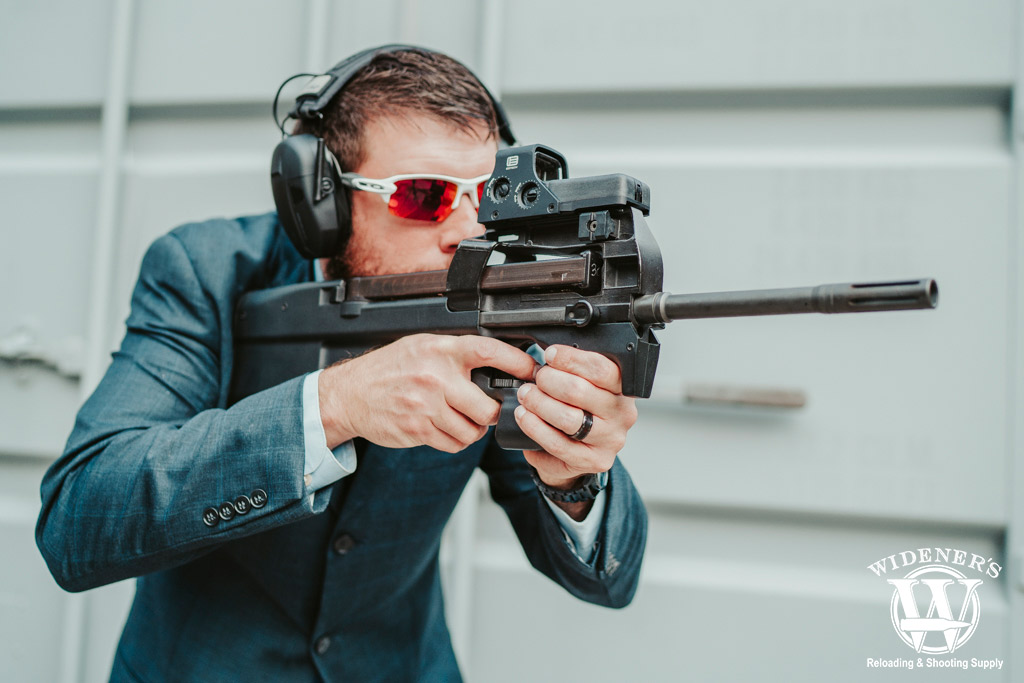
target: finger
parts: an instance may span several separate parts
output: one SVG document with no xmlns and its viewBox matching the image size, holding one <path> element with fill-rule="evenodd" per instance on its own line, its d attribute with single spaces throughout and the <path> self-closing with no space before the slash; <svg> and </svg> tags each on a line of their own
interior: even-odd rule
<svg viewBox="0 0 1024 683">
<path fill-rule="evenodd" d="M 464 449 L 465 445 L 460 441 L 436 426 L 432 420 L 423 419 L 415 424 L 409 426 L 403 430 L 400 441 L 393 447 L 415 447 L 423 445 L 450 453 L 455 453 Z"/>
<path fill-rule="evenodd" d="M 579 349 L 563 345 L 551 345 L 545 351 L 545 363 L 549 366 L 583 378 L 596 386 L 616 394 L 622 392 L 621 371 L 614 361 L 598 353 Z"/>
<path fill-rule="evenodd" d="M 476 424 L 459 412 L 447 406 L 431 419 L 432 425 L 455 441 L 457 446 L 456 451 L 461 450 L 483 437 L 486 433 L 487 427 Z"/>
<path fill-rule="evenodd" d="M 518 348 L 497 339 L 472 335 L 467 335 L 455 338 L 463 365 L 467 370 L 482 367 L 492 367 L 521 379 L 531 379 L 537 364 L 531 356 Z"/>
<path fill-rule="evenodd" d="M 435 428 L 428 438 L 423 441 L 423 444 L 434 449 L 449 453 L 458 453 L 466 447 L 460 442 L 444 432 Z"/>
<path fill-rule="evenodd" d="M 550 366 L 545 366 L 538 370 L 535 380 L 537 386 L 547 395 L 565 404 L 579 408 L 606 419 L 612 419 L 615 414 L 621 395 L 613 393 L 592 384 L 586 379 Z"/>
<path fill-rule="evenodd" d="M 524 433 L 540 446 L 542 450 L 566 462 L 569 466 L 573 466 L 576 462 L 585 460 L 588 450 L 586 445 L 571 439 L 568 435 L 544 421 L 521 405 L 514 411 L 515 419 Z"/>
<path fill-rule="evenodd" d="M 496 424 L 502 403 L 490 397 L 474 383 L 463 380 L 448 385 L 445 389 L 445 399 L 450 407 L 478 425 L 485 426 Z"/>
<path fill-rule="evenodd" d="M 574 434 L 580 429 L 584 419 L 584 412 L 581 408 L 564 403 L 539 390 L 533 384 L 525 384 L 520 387 L 517 395 L 518 401 L 532 413 L 540 417 L 546 422 L 568 435 Z M 595 417 L 595 426 L 599 419 Z"/>
</svg>

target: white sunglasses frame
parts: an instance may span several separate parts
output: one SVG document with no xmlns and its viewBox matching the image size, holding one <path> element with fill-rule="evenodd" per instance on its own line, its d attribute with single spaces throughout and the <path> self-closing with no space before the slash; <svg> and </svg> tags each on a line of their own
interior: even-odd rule
<svg viewBox="0 0 1024 683">
<path fill-rule="evenodd" d="M 458 208 L 463 194 L 468 194 L 475 209 L 479 210 L 480 206 L 476 191 L 479 185 L 491 177 L 491 172 L 474 178 L 469 179 L 437 174 L 400 174 L 381 179 L 372 179 L 353 172 L 339 173 L 339 178 L 343 185 L 354 190 L 370 192 L 380 195 L 387 205 L 392 195 L 397 191 L 397 182 L 403 180 L 416 180 L 420 179 L 439 180 L 454 183 L 457 187 L 456 195 L 453 201 L 449 215 Z"/>
</svg>

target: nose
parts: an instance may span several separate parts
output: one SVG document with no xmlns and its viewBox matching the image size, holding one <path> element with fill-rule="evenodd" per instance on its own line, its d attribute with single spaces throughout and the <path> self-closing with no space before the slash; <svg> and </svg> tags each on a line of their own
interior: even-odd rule
<svg viewBox="0 0 1024 683">
<path fill-rule="evenodd" d="M 441 250 L 446 253 L 453 253 L 462 240 L 483 234 L 484 230 L 477 221 L 478 217 L 478 212 L 468 197 L 462 197 L 460 203 L 441 224 L 440 245 Z"/>
</svg>

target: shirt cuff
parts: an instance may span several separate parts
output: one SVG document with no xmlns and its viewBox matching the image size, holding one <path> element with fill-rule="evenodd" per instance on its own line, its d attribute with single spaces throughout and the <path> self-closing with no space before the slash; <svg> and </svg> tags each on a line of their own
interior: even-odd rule
<svg viewBox="0 0 1024 683">
<path fill-rule="evenodd" d="M 545 496 L 541 496 L 550 508 L 561 526 L 567 542 L 574 553 L 586 566 L 591 564 L 595 555 L 595 547 L 603 519 L 606 497 L 606 490 L 600 490 L 597 495 L 586 517 L 581 521 L 576 521 L 563 510 Z"/>
<path fill-rule="evenodd" d="M 352 473 L 357 469 L 356 454 L 353 442 L 349 440 L 332 450 L 328 448 L 322 422 L 319 403 L 318 380 L 321 370 L 308 374 L 304 381 L 302 391 L 302 402 L 305 460 L 303 473 L 305 490 L 310 495 Z"/>
</svg>

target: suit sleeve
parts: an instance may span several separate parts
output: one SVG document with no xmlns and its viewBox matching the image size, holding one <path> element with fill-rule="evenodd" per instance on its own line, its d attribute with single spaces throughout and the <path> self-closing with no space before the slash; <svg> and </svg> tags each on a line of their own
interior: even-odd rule
<svg viewBox="0 0 1024 683">
<path fill-rule="evenodd" d="M 36 529 L 36 542 L 55 579 L 65 590 L 78 591 L 182 564 L 229 540 L 301 519 L 325 509 L 330 488 L 316 495 L 303 488 L 304 450 L 302 408 L 302 376 L 249 397 L 226 409 L 216 407 L 221 395 L 221 301 L 204 289 L 182 243 L 173 234 L 157 240 L 147 253 L 133 297 L 126 337 L 102 381 L 80 411 L 63 455 L 48 469 L 41 486 L 42 507 Z M 242 513 L 227 511 L 213 520 L 203 512 L 237 502 Z M 262 506 L 247 506 L 242 496 Z"/>
<path fill-rule="evenodd" d="M 646 541 L 647 525 L 646 509 L 627 471 L 617 458 L 609 474 L 606 504 L 592 563 L 584 563 L 574 552 L 561 527 L 531 479 L 528 466 L 518 451 L 504 451 L 492 440 L 480 465 L 489 477 L 492 498 L 504 509 L 532 566 L 566 589 L 572 595 L 589 602 L 610 607 L 623 607 L 629 604 L 635 594 Z"/>
</svg>

